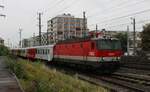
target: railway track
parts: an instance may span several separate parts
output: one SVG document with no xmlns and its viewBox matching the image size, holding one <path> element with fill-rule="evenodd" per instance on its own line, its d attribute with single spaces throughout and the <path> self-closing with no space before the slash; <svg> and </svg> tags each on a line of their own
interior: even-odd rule
<svg viewBox="0 0 150 92">
<path fill-rule="evenodd" d="M 128 68 L 136 69 L 141 70 L 145 70 L 150 71 L 150 62 L 146 61 L 141 62 L 143 61 L 136 61 L 138 62 L 132 61 L 134 62 L 123 62 L 121 66 L 121 67 Z"/>
<path fill-rule="evenodd" d="M 116 72 L 110 75 L 102 75 L 89 72 L 85 71 L 87 72 L 81 70 L 80 68 L 80 70 L 71 68 L 65 68 L 67 67 L 63 68 L 64 67 L 60 68 L 61 67 L 57 68 L 56 67 L 56 71 L 58 68 L 58 71 L 68 74 L 72 76 L 76 76 L 78 78 L 89 82 L 93 84 L 99 85 L 110 90 L 112 92 L 150 92 L 150 76 L 141 74 L 132 73 L 128 73 L 128 71 L 126 72 Z"/>
<path fill-rule="evenodd" d="M 122 67 L 118 70 L 117 71 L 117 72 L 124 73 L 129 73 L 143 75 L 150 75 L 150 71 L 148 70 L 137 69 L 133 68 L 126 67 Z"/>
<path fill-rule="evenodd" d="M 115 73 L 110 76 L 103 76 L 91 75 L 88 77 L 87 77 L 88 75 L 79 75 L 79 78 L 90 82 L 96 84 L 107 88 L 111 90 L 111 91 L 120 92 L 150 92 L 150 81 L 148 75 L 147 77 L 145 76 L 146 77 L 130 74 Z"/>
</svg>

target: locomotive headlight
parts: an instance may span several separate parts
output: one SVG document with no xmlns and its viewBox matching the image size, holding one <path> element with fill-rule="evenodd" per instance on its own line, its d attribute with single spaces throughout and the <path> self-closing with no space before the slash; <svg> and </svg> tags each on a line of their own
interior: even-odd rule
<svg viewBox="0 0 150 92">
<path fill-rule="evenodd" d="M 116 59 L 120 60 L 122 58 L 119 57 Z"/>
</svg>

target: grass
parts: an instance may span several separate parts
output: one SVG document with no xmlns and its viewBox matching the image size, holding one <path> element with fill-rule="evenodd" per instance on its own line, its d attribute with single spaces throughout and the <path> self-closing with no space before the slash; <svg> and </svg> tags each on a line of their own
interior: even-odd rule
<svg viewBox="0 0 150 92">
<path fill-rule="evenodd" d="M 19 79 L 22 86 L 25 91 L 26 92 L 107 92 L 109 91 L 103 88 L 89 83 L 78 79 L 75 77 L 70 76 L 62 73 L 55 70 L 52 70 L 48 68 L 43 64 L 39 62 L 30 62 L 26 60 L 20 60 L 22 59 L 17 60 L 17 61 L 10 58 L 5 61 L 7 61 L 6 63 L 9 69 L 16 74 L 16 75 Z"/>
</svg>

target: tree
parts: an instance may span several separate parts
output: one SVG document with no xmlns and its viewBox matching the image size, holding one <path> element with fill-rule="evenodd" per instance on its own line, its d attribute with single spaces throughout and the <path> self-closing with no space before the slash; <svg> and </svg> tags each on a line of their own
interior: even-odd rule
<svg viewBox="0 0 150 92">
<path fill-rule="evenodd" d="M 119 33 L 114 36 L 119 39 L 121 43 L 122 50 L 125 52 L 127 51 L 127 33 Z"/>
<path fill-rule="evenodd" d="M 142 35 L 141 33 L 142 42 L 141 46 L 143 51 L 150 51 L 150 24 L 146 24 L 143 28 Z"/>
</svg>

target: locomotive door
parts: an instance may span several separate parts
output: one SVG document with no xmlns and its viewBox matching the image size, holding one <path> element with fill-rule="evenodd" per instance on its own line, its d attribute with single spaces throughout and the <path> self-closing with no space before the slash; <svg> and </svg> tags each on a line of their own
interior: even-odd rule
<svg viewBox="0 0 150 92">
<path fill-rule="evenodd" d="M 88 51 L 87 45 L 88 44 L 84 43 L 83 50 L 83 60 L 85 64 L 87 61 L 87 57 L 88 53 L 87 55 Z"/>
</svg>

